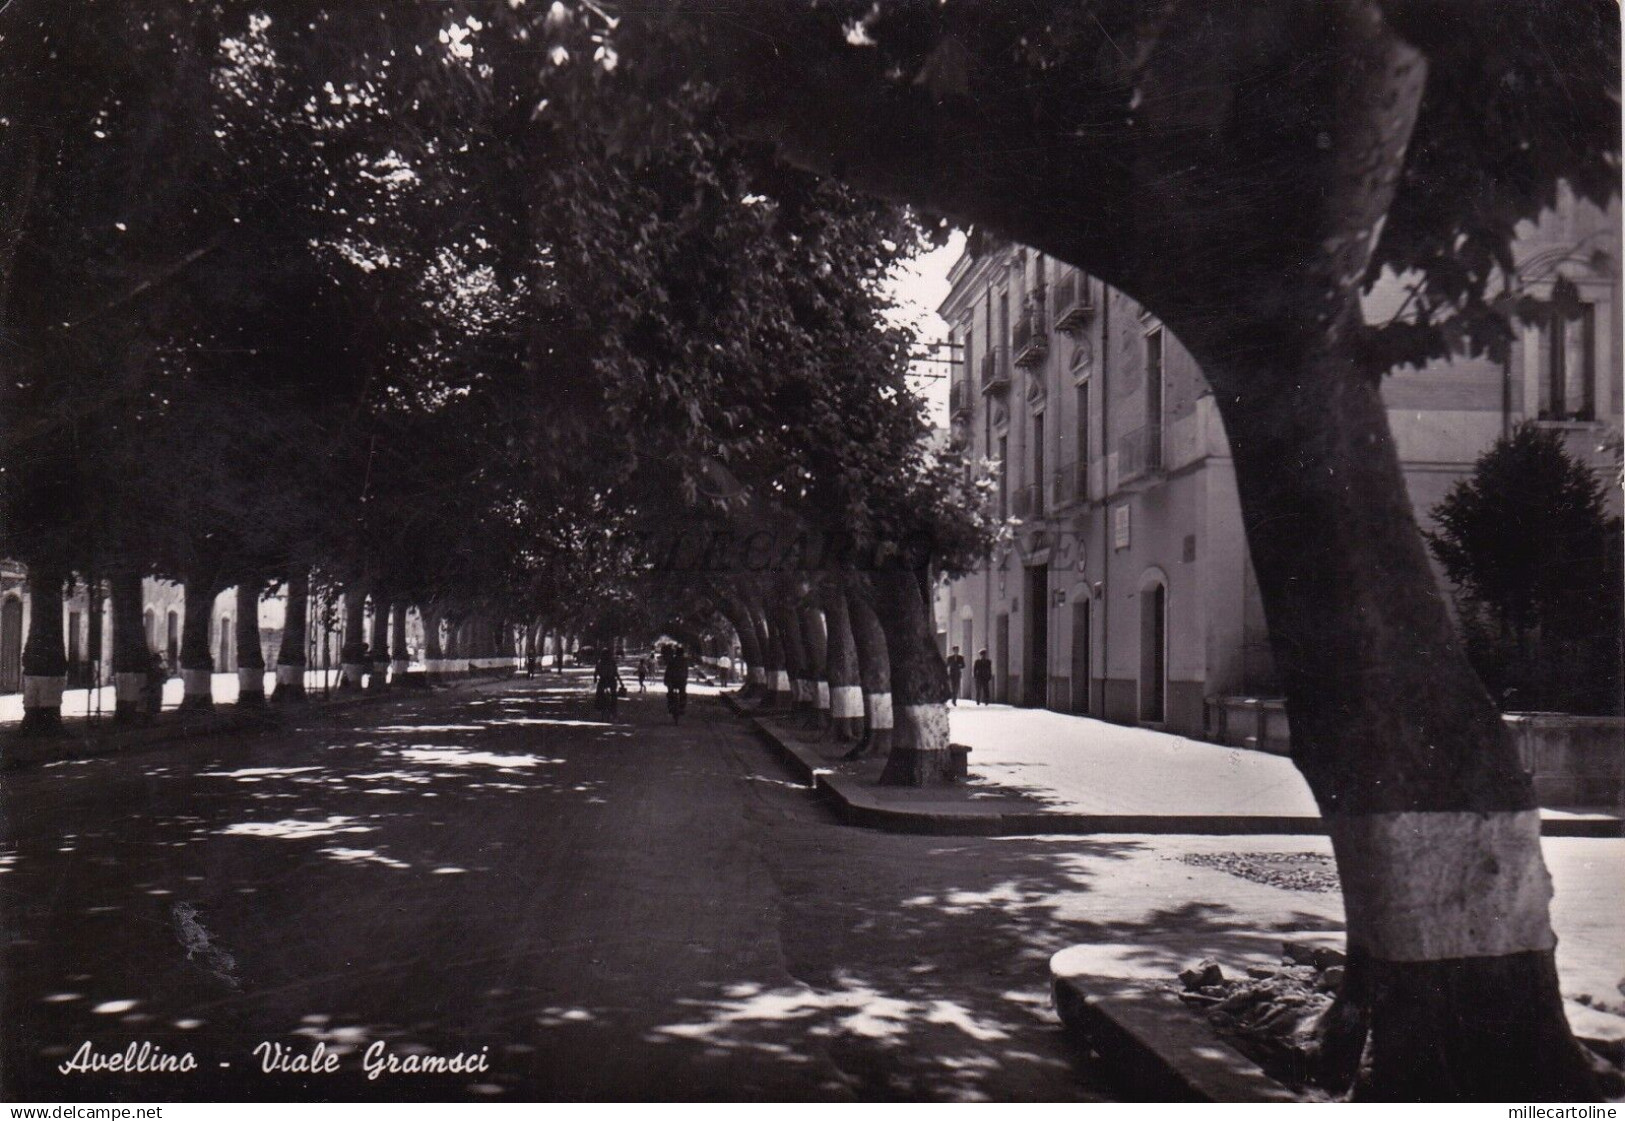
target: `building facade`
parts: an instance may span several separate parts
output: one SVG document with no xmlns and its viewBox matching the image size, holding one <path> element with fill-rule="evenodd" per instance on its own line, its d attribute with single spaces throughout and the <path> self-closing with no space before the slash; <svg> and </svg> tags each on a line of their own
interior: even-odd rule
<svg viewBox="0 0 1625 1121">
<path fill-rule="evenodd" d="M 104 591 L 99 604 L 93 605 L 87 587 L 80 580 L 63 602 L 64 649 L 68 664 L 67 684 L 70 689 L 111 683 L 112 625 L 110 606 Z M 12 560 L 0 561 L 0 695 L 22 691 L 21 656 L 31 619 L 29 588 L 25 568 Z M 143 621 L 149 650 L 159 653 L 172 673 L 178 673 L 181 630 L 184 620 L 184 588 L 178 583 L 151 578 L 143 579 Z M 210 648 L 216 673 L 233 673 L 238 669 L 234 615 L 236 609 L 235 589 L 225 589 L 216 598 L 211 615 Z M 282 599 L 272 595 L 261 602 L 259 609 L 261 644 L 268 664 L 273 666 L 282 630 Z M 100 642 L 93 636 L 99 630 Z"/>
<path fill-rule="evenodd" d="M 985 648 L 994 664 L 994 697 L 1000 702 L 1077 712 L 1199 736 L 1211 734 L 1225 698 L 1271 696 L 1276 685 L 1261 602 L 1247 552 L 1228 443 L 1205 377 L 1176 337 L 1135 301 L 1071 267 L 1021 246 L 1005 245 L 960 258 L 950 274 L 951 292 L 939 310 L 956 345 L 949 408 L 955 438 L 998 465 L 1001 506 L 1016 523 L 1015 540 L 982 570 L 949 585 L 937 627 L 972 660 Z M 1516 291 L 1537 301 L 1542 313 L 1519 329 L 1506 362 L 1463 358 L 1389 376 L 1383 394 L 1419 521 L 1497 438 L 1525 419 L 1561 429 L 1572 451 L 1617 482 L 1621 397 L 1621 333 L 1618 202 L 1604 210 L 1565 197 L 1556 210 L 1519 229 Z M 1403 315 L 1408 288 L 1401 277 L 1382 281 L 1364 302 L 1368 323 Z"/>
</svg>

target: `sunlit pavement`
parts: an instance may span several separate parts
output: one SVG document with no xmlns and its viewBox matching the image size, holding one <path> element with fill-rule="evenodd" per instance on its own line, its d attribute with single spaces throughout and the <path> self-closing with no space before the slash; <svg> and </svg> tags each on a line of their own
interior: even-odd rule
<svg viewBox="0 0 1625 1121">
<path fill-rule="evenodd" d="M 1047 1008 L 1047 956 L 1078 932 L 1071 912 L 1126 847 L 1081 838 L 958 842 L 840 828 L 715 701 L 697 695 L 681 728 L 670 725 L 658 685 L 607 724 L 590 707 L 585 674 L 571 672 L 340 713 L 326 726 L 50 766 L 4 775 L 0 848 L 4 1039 L 0 1091 L 8 1100 L 165 1100 L 219 1097 L 586 1099 L 1074 1099 L 1100 1096 L 1097 1073 L 1082 1065 Z M 58 1073 L 86 1040 L 104 1056 L 147 1041 L 155 1054 L 194 1056 L 190 1073 Z M 389 1056 L 470 1054 L 488 1070 L 366 1079 L 362 1056 L 380 1041 Z M 262 1075 L 253 1048 L 262 1041 L 305 1056 L 319 1043 L 342 1056 L 337 1074 Z"/>
</svg>

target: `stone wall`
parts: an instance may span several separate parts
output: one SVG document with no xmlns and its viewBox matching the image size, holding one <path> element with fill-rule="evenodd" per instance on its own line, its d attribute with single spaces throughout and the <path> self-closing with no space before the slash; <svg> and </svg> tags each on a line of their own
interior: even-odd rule
<svg viewBox="0 0 1625 1121">
<path fill-rule="evenodd" d="M 1504 717 L 1526 770 L 1532 775 L 1540 805 L 1625 809 L 1625 718 L 1579 716 L 1557 713 L 1508 713 Z M 1206 701 L 1206 737 L 1213 742 L 1285 755 L 1289 753 L 1290 737 L 1287 716 L 1281 699 L 1238 696 L 1209 696 Z"/>
</svg>

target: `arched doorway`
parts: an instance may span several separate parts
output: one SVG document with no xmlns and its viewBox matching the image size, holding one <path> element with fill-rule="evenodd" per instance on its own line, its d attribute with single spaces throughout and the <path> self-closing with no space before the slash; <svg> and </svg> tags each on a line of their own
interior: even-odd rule
<svg viewBox="0 0 1625 1121">
<path fill-rule="evenodd" d="M 1148 572 L 1142 580 L 1139 594 L 1140 624 L 1139 718 L 1141 722 L 1160 724 L 1166 722 L 1167 668 L 1167 587 L 1165 578 L 1160 571 Z"/>
<path fill-rule="evenodd" d="M 22 687 L 21 660 L 23 633 L 23 605 L 19 598 L 8 596 L 0 607 L 0 692 L 7 693 L 20 692 Z"/>
</svg>

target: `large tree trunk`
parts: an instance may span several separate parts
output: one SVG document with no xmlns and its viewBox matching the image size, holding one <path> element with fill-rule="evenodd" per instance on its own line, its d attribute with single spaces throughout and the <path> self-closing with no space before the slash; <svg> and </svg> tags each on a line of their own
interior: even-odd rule
<svg viewBox="0 0 1625 1121">
<path fill-rule="evenodd" d="M 854 644 L 857 653 L 863 697 L 864 731 L 862 741 L 851 755 L 872 754 L 886 756 L 891 750 L 895 723 L 891 687 L 891 666 L 886 636 L 874 608 L 872 585 L 866 577 L 854 575 L 846 581 L 846 599 Z"/>
<path fill-rule="evenodd" d="M 472 671 L 475 645 L 476 623 L 473 618 L 463 618 L 456 624 L 455 631 L 452 671 L 453 675 L 459 677 L 467 677 Z"/>
<path fill-rule="evenodd" d="M 67 577 L 66 569 L 50 561 L 31 560 L 28 566 L 29 594 L 29 628 L 22 658 L 24 696 L 21 729 L 24 734 L 47 736 L 60 734 L 62 725 L 61 709 L 67 665 L 63 628 L 63 590 Z"/>
<path fill-rule="evenodd" d="M 262 707 L 267 703 L 264 689 L 265 667 L 259 625 L 260 581 L 257 577 L 243 580 L 237 587 L 235 601 L 236 618 L 235 622 L 239 689 L 238 705 L 250 707 Z"/>
<path fill-rule="evenodd" d="M 446 679 L 455 680 L 466 670 L 466 620 L 455 617 L 447 617 L 444 646 L 443 672 Z"/>
<path fill-rule="evenodd" d="M 765 684 L 761 703 L 763 707 L 769 707 L 788 696 L 790 688 L 783 650 L 782 639 L 756 595 L 752 593 L 745 596 L 744 602 L 757 635 L 757 641 L 762 651 Z"/>
<path fill-rule="evenodd" d="M 465 669 L 469 675 L 479 676 L 487 665 L 489 626 L 484 616 L 476 616 L 467 621 L 464 628 L 465 633 L 463 650 L 466 660 Z"/>
<path fill-rule="evenodd" d="M 388 673 L 390 657 L 389 630 L 391 615 L 391 601 L 386 595 L 375 591 L 372 600 L 371 633 L 368 662 L 368 689 L 383 690 L 389 685 Z"/>
<path fill-rule="evenodd" d="M 430 602 L 420 604 L 419 610 L 424 632 L 424 660 L 427 679 L 431 683 L 439 682 L 443 678 L 444 656 L 441 638 L 441 624 L 443 616 L 438 604 Z"/>
<path fill-rule="evenodd" d="M 723 596 L 720 600 L 720 609 L 738 637 L 743 658 L 746 664 L 741 695 L 748 696 L 760 695 L 766 686 L 764 653 L 761 648 L 756 630 L 748 608 L 738 599 L 732 596 Z"/>
<path fill-rule="evenodd" d="M 819 727 L 826 727 L 829 718 L 830 696 L 827 678 L 827 628 L 820 609 L 814 602 L 803 602 L 797 611 L 808 659 L 809 685 L 814 718 Z"/>
<path fill-rule="evenodd" d="M 896 726 L 894 741 L 880 780 L 881 784 L 917 786 L 952 780 L 948 727 L 946 667 L 936 643 L 916 573 L 902 569 L 883 569 L 870 576 L 875 590 L 875 612 L 884 631 L 891 669 L 891 688 Z"/>
<path fill-rule="evenodd" d="M 146 699 L 151 658 L 143 618 L 143 581 L 139 570 L 120 568 L 109 579 L 113 629 L 112 667 L 115 693 L 114 719 L 121 724 L 142 721 L 147 715 Z"/>
<path fill-rule="evenodd" d="M 89 665 L 91 687 L 98 689 L 103 685 L 106 668 L 103 664 L 103 640 L 105 595 L 103 582 L 99 575 L 92 573 L 86 577 L 87 601 L 87 628 L 86 659 Z"/>
<path fill-rule="evenodd" d="M 443 651 L 443 673 L 448 680 L 455 680 L 466 668 L 464 657 L 466 650 L 466 621 L 458 617 L 448 617 L 446 622 Z"/>
<path fill-rule="evenodd" d="M 831 727 L 836 739 L 843 742 L 856 742 L 861 739 L 864 727 L 864 708 L 859 659 L 853 636 L 845 595 L 839 575 L 831 575 L 824 580 L 820 588 L 820 598 L 827 629 L 826 674 L 830 705 Z"/>
<path fill-rule="evenodd" d="M 303 566 L 296 566 L 289 571 L 286 583 L 286 602 L 283 634 L 277 657 L 276 688 L 272 698 L 274 703 L 296 703 L 306 700 L 306 685 L 309 603 L 309 572 Z"/>
<path fill-rule="evenodd" d="M 365 627 L 365 593 L 361 588 L 353 586 L 344 588 L 343 597 L 344 618 L 343 631 L 343 641 L 340 651 L 341 674 L 339 686 L 341 690 L 359 690 L 363 688 L 367 664 L 368 650 Z"/>
<path fill-rule="evenodd" d="M 805 652 L 798 613 L 781 590 L 769 608 L 774 629 L 779 635 L 792 710 L 803 711 L 809 706 L 808 684 L 809 680 Z"/>
<path fill-rule="evenodd" d="M 214 666 L 210 638 L 213 607 L 219 588 L 200 574 L 184 580 L 183 619 L 180 657 L 184 692 L 180 708 L 184 710 L 206 710 L 213 707 L 212 680 Z"/>
<path fill-rule="evenodd" d="M 1288 366 L 1295 385 L 1278 395 L 1225 400 L 1222 411 L 1234 452 L 1243 513 L 1292 730 L 1292 752 L 1326 817 L 1343 885 L 1350 957 L 1344 1000 L 1351 1009 L 1369 1008 L 1371 1065 L 1362 1095 L 1386 1099 L 1578 1099 L 1592 1093 L 1583 1060 L 1566 1026 L 1557 984 L 1537 802 L 1498 712 L 1469 666 L 1432 577 L 1410 509 L 1378 387 L 1333 353 L 1323 351 Z M 1344 1046 L 1350 1076 L 1359 1051 L 1358 1028 Z M 1544 1088 L 1530 1089 L 1537 1068 Z"/>
<path fill-rule="evenodd" d="M 1358 287 L 1400 174 L 1427 72 L 1420 54 L 1384 27 L 1377 7 L 1353 0 L 1326 10 L 1336 71 L 1329 74 L 1323 159 L 1306 158 L 1297 209 L 1265 252 L 1247 255 L 1235 230 L 1210 238 L 1238 298 L 1227 301 L 1169 299 L 1169 321 L 1206 370 L 1232 447 L 1243 518 L 1292 729 L 1293 755 L 1327 820 L 1344 892 L 1350 960 L 1330 1048 L 1353 1076 L 1368 1016 L 1370 1064 L 1358 1096 L 1394 1100 L 1575 1100 L 1596 1094 L 1587 1066 L 1565 1023 L 1556 974 L 1537 802 L 1497 711 L 1469 666 L 1424 552 L 1376 379 L 1356 366 L 1349 341 L 1359 322 Z M 1146 101 L 1154 117 L 1193 76 L 1153 67 L 1146 77 Z M 1190 205 L 1173 183 L 1162 205 Z"/>
<path fill-rule="evenodd" d="M 403 600 L 397 600 L 392 606 L 392 642 L 390 664 L 391 680 L 397 683 L 403 683 L 410 672 L 410 653 L 407 641 L 408 604 Z"/>
</svg>

